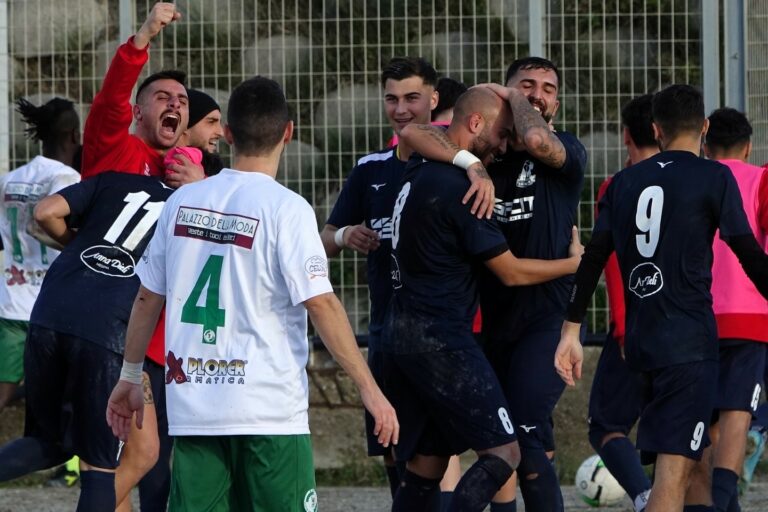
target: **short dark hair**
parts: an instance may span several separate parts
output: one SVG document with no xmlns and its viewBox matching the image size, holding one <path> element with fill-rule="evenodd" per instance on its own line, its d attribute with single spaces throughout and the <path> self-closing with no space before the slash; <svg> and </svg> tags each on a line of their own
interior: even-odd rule
<svg viewBox="0 0 768 512">
<path fill-rule="evenodd" d="M 250 156 L 258 156 L 272 150 L 280 141 L 286 126 L 291 120 L 289 108 L 283 92 L 277 82 L 262 76 L 257 76 L 243 82 L 235 88 L 230 97 L 227 114 L 227 123 L 232 134 L 235 150 L 240 153 Z"/>
<path fill-rule="evenodd" d="M 459 96 L 467 90 L 467 86 L 463 83 L 448 77 L 443 77 L 438 80 L 436 88 L 439 94 L 438 104 L 431 114 L 432 120 L 440 114 L 449 109 L 453 108 Z"/>
<path fill-rule="evenodd" d="M 26 136 L 32 140 L 39 141 L 46 145 L 55 145 L 60 143 L 74 131 L 79 130 L 80 125 L 79 118 L 72 101 L 57 97 L 40 106 L 36 106 L 24 98 L 18 99 L 16 109 L 21 115 L 23 122 L 28 125 L 25 131 Z"/>
<path fill-rule="evenodd" d="M 438 79 L 436 70 L 428 61 L 421 57 L 394 57 L 382 68 L 381 81 L 383 87 L 388 79 L 399 81 L 415 76 L 422 78 L 423 83 L 435 87 Z"/>
<path fill-rule="evenodd" d="M 704 103 L 702 93 L 694 87 L 686 84 L 675 84 L 667 87 L 654 95 L 652 103 L 652 112 L 653 120 L 662 130 L 667 138 L 673 139 L 682 132 L 692 132 L 702 130 L 705 118 Z"/>
<path fill-rule="evenodd" d="M 179 70 L 164 70 L 148 76 L 147 78 L 142 81 L 137 90 L 136 95 L 136 101 L 138 102 L 143 91 L 152 83 L 159 80 L 168 79 L 176 81 L 186 88 L 186 73 Z"/>
<path fill-rule="evenodd" d="M 628 129 L 630 135 L 636 146 L 641 147 L 657 147 L 657 143 L 654 137 L 652 125 L 652 106 L 653 94 L 648 93 L 632 99 L 622 108 L 621 115 L 621 119 L 622 125 Z"/>
<path fill-rule="evenodd" d="M 507 84 L 512 77 L 520 70 L 539 69 L 551 70 L 555 72 L 558 84 L 557 85 L 559 90 L 562 81 L 560 72 L 556 65 L 551 61 L 546 58 L 529 56 L 518 59 L 512 62 L 508 68 L 506 74 L 504 84 Z"/>
<path fill-rule="evenodd" d="M 747 144 L 750 140 L 753 130 L 751 125 L 745 114 L 735 109 L 726 107 L 718 109 L 712 112 L 709 117 L 709 127 L 705 139 L 706 143 L 711 146 L 723 149 L 729 149 Z"/>
</svg>

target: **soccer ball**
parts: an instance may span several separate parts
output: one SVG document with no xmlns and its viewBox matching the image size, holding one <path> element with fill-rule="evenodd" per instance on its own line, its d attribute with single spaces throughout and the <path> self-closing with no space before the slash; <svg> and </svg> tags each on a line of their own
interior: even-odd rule
<svg viewBox="0 0 768 512">
<path fill-rule="evenodd" d="M 615 505 L 621 501 L 625 495 L 625 491 L 610 473 L 598 455 L 593 455 L 585 460 L 576 472 L 575 485 L 580 496 L 584 502 L 594 507 Z"/>
</svg>

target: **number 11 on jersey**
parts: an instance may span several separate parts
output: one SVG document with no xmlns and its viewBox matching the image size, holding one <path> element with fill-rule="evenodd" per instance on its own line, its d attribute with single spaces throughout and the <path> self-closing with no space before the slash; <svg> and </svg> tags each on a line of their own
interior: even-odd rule
<svg viewBox="0 0 768 512">
<path fill-rule="evenodd" d="M 219 291 L 223 261 L 223 255 L 211 255 L 206 262 L 189 296 L 182 307 L 181 322 L 202 325 L 202 342 L 206 344 L 215 344 L 217 337 L 217 328 L 225 326 L 225 310 L 219 307 Z M 203 293 L 205 288 L 205 306 L 198 306 L 198 302 Z"/>
</svg>

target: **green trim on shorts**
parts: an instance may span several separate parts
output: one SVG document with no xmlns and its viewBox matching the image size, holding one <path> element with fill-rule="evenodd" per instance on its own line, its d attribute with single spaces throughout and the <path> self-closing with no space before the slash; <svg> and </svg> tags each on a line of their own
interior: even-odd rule
<svg viewBox="0 0 768 512">
<path fill-rule="evenodd" d="M 174 438 L 174 450 L 169 512 L 204 511 L 305 512 L 316 512 L 318 508 L 311 441 L 310 435 L 198 436 L 178 436 Z"/>
<path fill-rule="evenodd" d="M 15 320 L 0 318 L 0 382 L 18 383 L 22 380 L 24 375 L 23 368 L 23 357 L 29 322 L 20 320 Z"/>
</svg>

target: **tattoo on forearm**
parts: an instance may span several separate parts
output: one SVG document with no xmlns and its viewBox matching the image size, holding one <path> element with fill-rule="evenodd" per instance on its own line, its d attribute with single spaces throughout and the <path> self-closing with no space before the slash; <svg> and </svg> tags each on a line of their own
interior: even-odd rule
<svg viewBox="0 0 768 512">
<path fill-rule="evenodd" d="M 443 131 L 435 128 L 429 125 L 421 125 L 417 128 L 428 134 L 432 140 L 439 144 L 441 148 L 449 150 L 458 151 L 461 149 L 460 147 L 448 139 Z"/>
<path fill-rule="evenodd" d="M 533 109 L 526 98 L 519 98 L 512 104 L 515 129 L 523 140 L 525 140 L 525 136 L 531 129 L 537 129 L 540 136 L 535 144 L 527 149 L 535 151 L 537 157 L 546 164 L 552 167 L 558 167 L 562 165 L 565 155 L 565 149 L 557 136 L 550 130 L 548 125 L 540 113 Z"/>
<path fill-rule="evenodd" d="M 150 405 L 154 403 L 151 385 L 148 375 L 143 372 L 142 377 L 143 397 L 145 405 Z"/>
</svg>

